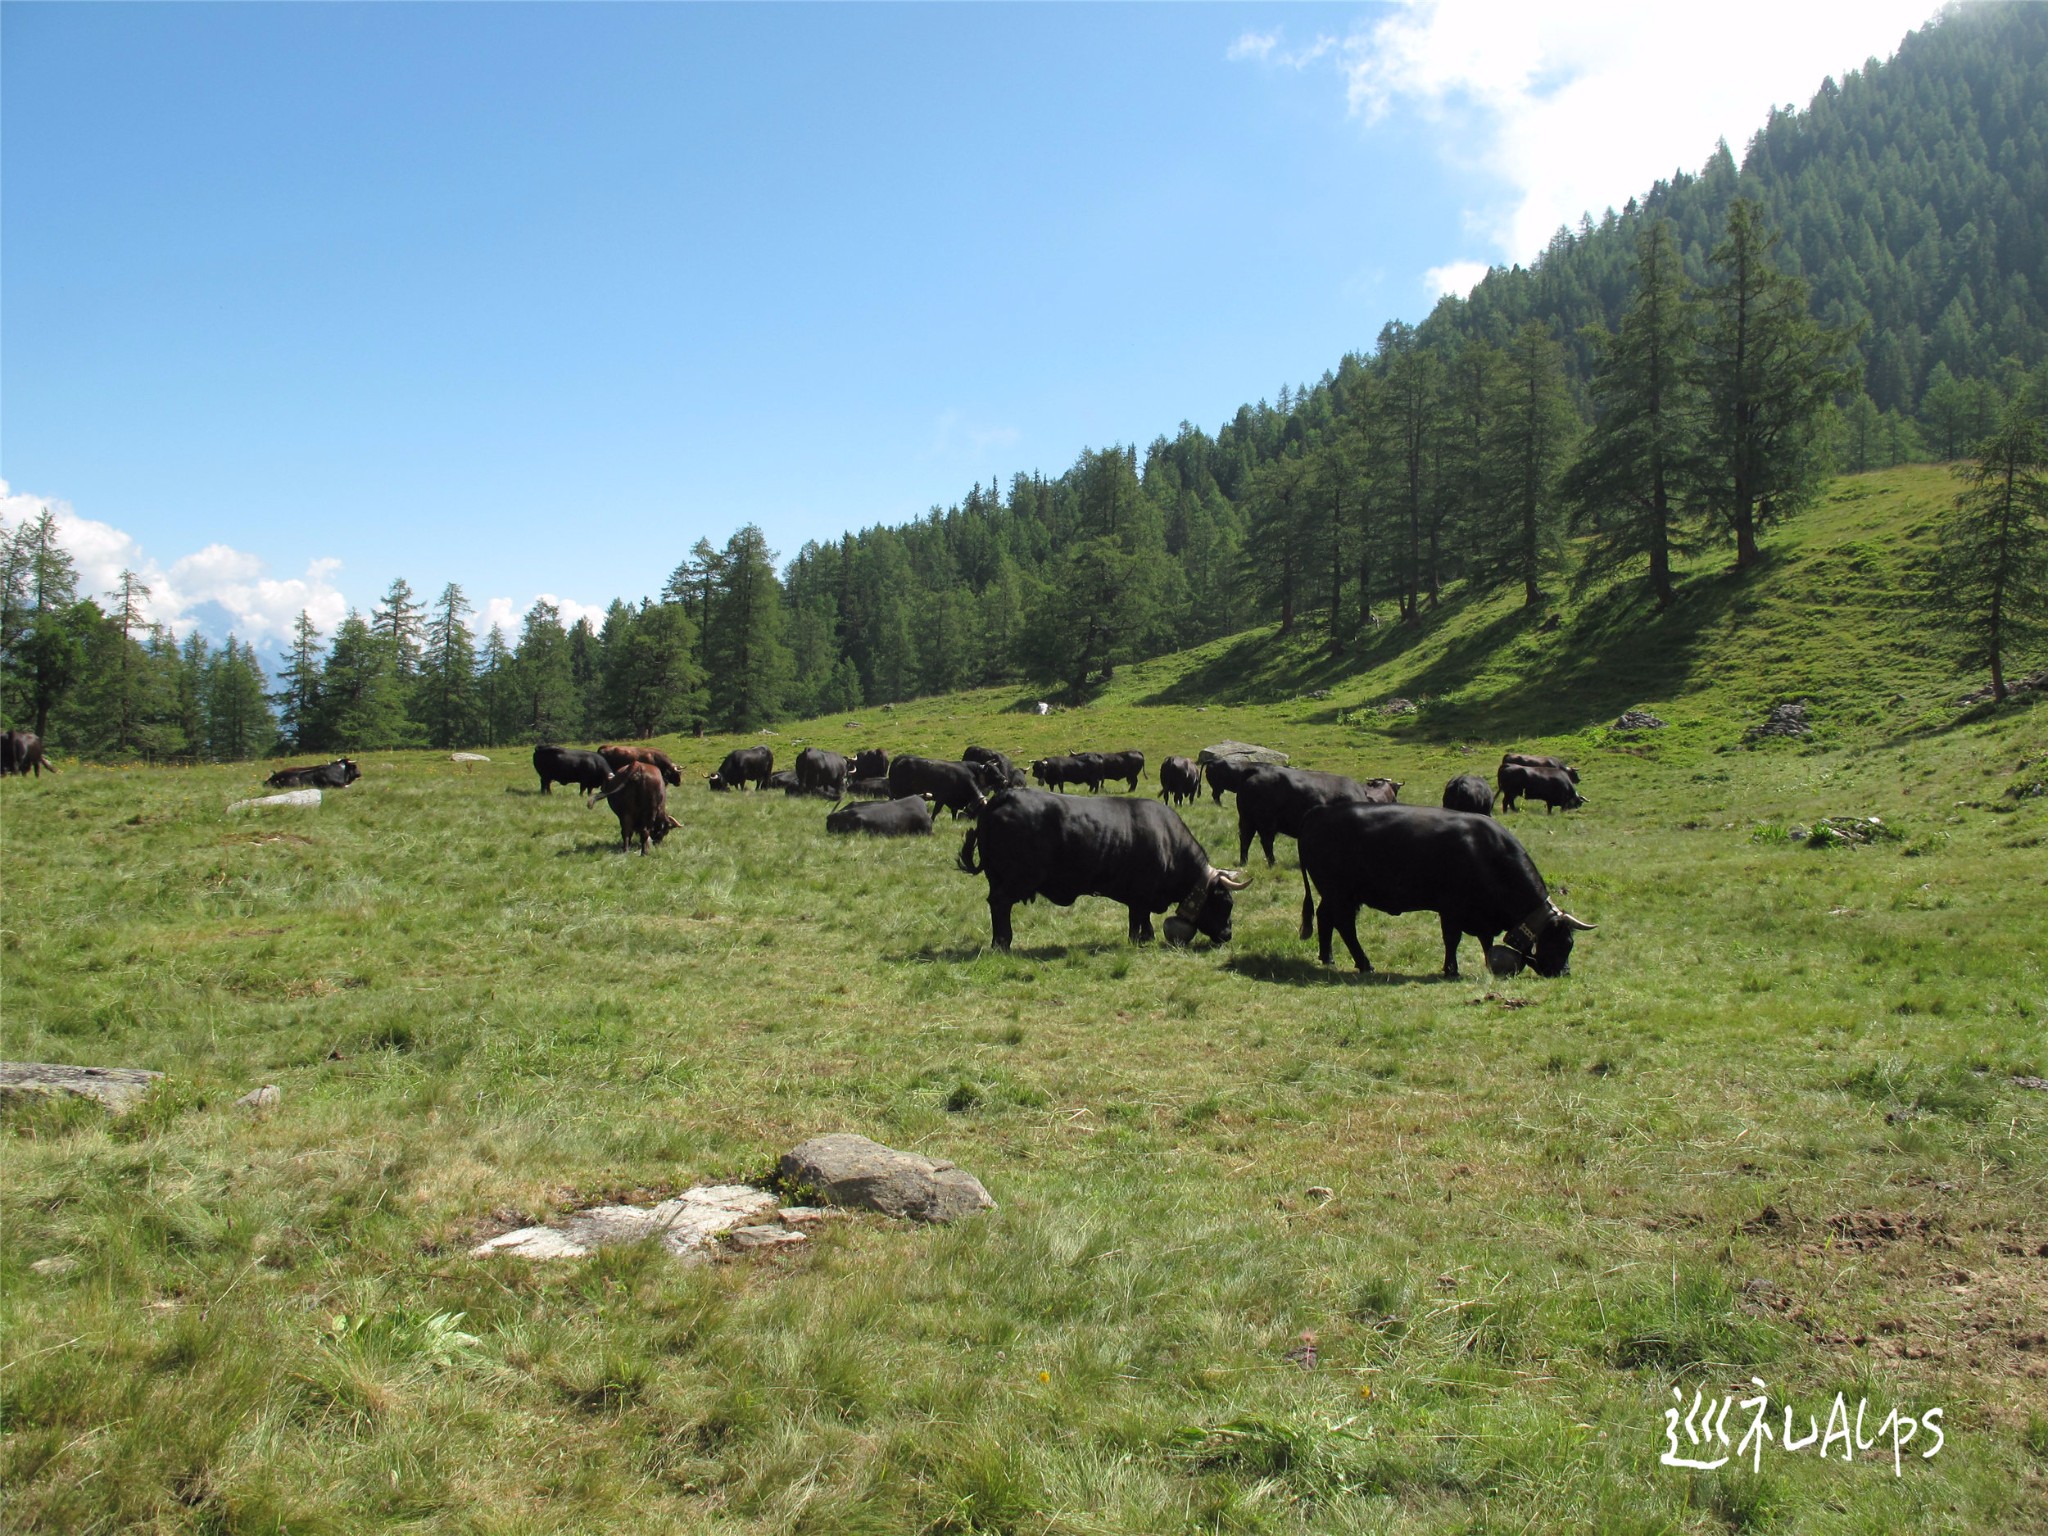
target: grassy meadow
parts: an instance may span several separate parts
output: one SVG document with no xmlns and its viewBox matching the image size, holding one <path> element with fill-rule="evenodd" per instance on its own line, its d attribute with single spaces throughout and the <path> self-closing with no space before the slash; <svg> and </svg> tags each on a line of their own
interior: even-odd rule
<svg viewBox="0 0 2048 1536">
<path fill-rule="evenodd" d="M 2048 1095 L 2014 1079 L 2048 1077 L 2048 795 L 2048 708 L 1971 708 L 1904 575 L 1950 485 L 1938 469 L 1845 479 L 1744 584 L 1702 567 L 1663 617 L 1623 589 L 1572 597 L 1548 633 L 1504 596 L 1462 600 L 1356 657 L 1262 632 L 1122 670 L 1095 701 L 1041 718 L 990 692 L 777 727 L 766 742 L 933 752 L 1143 747 L 1151 761 L 1231 736 L 1287 749 L 1301 765 L 1396 777 L 1414 804 L 1515 744 L 1579 762 L 1588 808 L 1506 818 L 1569 908 L 1590 921 L 1567 979 L 1490 979 L 1467 943 L 1464 980 L 1442 981 L 1435 919 L 1360 917 L 1375 977 L 1315 964 L 1291 841 L 1240 898 L 1229 947 L 1130 947 L 1117 906 L 1019 907 L 1014 954 L 989 952 L 985 883 L 952 867 L 964 823 L 901 843 L 827 839 L 823 803 L 702 788 L 731 739 L 663 741 L 687 775 L 669 803 L 684 825 L 649 857 L 620 856 L 612 814 L 538 789 L 524 751 L 365 754 L 362 781 L 314 810 L 224 814 L 268 768 L 94 769 L 1 785 L 0 1055 L 169 1073 L 127 1116 L 76 1103 L 10 1111 L 0 1132 L 0 1440 L 9 1531 L 355 1532 L 1996 1531 L 2048 1530 Z M 542 1265 L 466 1256 L 483 1236 L 586 1205 L 765 1175 L 790 1144 L 835 1129 L 950 1158 L 983 1179 L 1000 1208 L 942 1230 L 850 1218 L 798 1250 L 686 1269 L 637 1248 Z M 1805 1420 L 1868 1399 L 1862 1454 L 1782 1453 L 1704 1473 L 1659 1466 L 1672 1390 L 1752 1397 L 1754 1377 Z M 1894 1461 L 1878 1424 L 1942 1409 L 1941 1454 Z M 1822 816 L 1882 817 L 1882 840 L 1820 851 L 1789 836 Z M 1235 863 L 1235 811 L 1204 799 L 1186 815 L 1216 863 Z M 1746 742 L 1773 702 L 1811 700 L 1812 738 Z M 1670 722 L 1641 736 L 1606 728 L 1631 706 Z M 232 1101 L 265 1082 L 284 1099 L 259 1118 Z"/>
</svg>

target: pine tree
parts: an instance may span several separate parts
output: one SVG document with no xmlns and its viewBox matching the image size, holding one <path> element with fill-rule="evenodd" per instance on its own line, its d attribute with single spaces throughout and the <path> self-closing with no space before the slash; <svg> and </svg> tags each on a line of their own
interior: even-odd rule
<svg viewBox="0 0 2048 1536">
<path fill-rule="evenodd" d="M 54 516 L 47 508 L 18 531 L 10 564 L 20 583 L 20 609 L 5 657 L 9 712 L 47 740 L 51 713 L 69 694 L 85 668 L 85 644 L 100 616 L 96 605 L 76 599 L 76 565 L 59 541 Z"/>
<path fill-rule="evenodd" d="M 1510 572 L 1523 583 L 1525 608 L 1540 604 L 1542 574 L 1557 556 L 1557 481 L 1580 433 L 1563 371 L 1563 353 L 1540 322 L 1531 320 L 1518 331 L 1509 346 L 1496 384 L 1499 394 L 1489 445 L 1488 505 L 1498 509 L 1498 520 L 1481 520 L 1481 546 L 1500 551 Z"/>
<path fill-rule="evenodd" d="M 150 587 L 131 570 L 123 567 L 118 578 L 119 585 L 109 593 L 108 618 L 119 639 L 105 691 L 111 750 L 120 755 L 128 755 L 137 749 L 143 706 L 145 662 L 137 636 L 147 631 L 148 621 L 142 609 L 143 601 L 153 595 Z"/>
<path fill-rule="evenodd" d="M 569 640 L 557 605 L 538 599 L 524 617 L 521 636 L 511 671 L 519 702 L 518 739 L 538 743 L 558 742 L 574 735 L 580 722 L 580 707 L 572 672 Z"/>
<path fill-rule="evenodd" d="M 251 646 L 238 644 L 232 632 L 223 647 L 206 662 L 201 685 L 204 719 L 202 735 L 195 740 L 195 747 L 214 761 L 240 761 L 268 753 L 275 741 L 275 721 L 270 709 L 260 662 Z"/>
<path fill-rule="evenodd" d="M 441 749 L 465 746 L 478 739 L 481 723 L 477 698 L 475 641 L 465 619 L 473 610 L 459 584 L 446 583 L 425 626 L 418 682 L 413 694 L 413 710 L 429 744 Z"/>
<path fill-rule="evenodd" d="M 1989 667 L 1994 699 L 2007 698 L 2006 657 L 2048 633 L 2048 389 L 2039 383 L 2009 406 L 1993 435 L 1982 444 L 1977 458 L 1956 467 L 1965 487 L 1941 525 L 1935 588 L 1938 603 L 1963 643 L 1963 664 Z"/>
<path fill-rule="evenodd" d="M 702 713 L 704 674 L 695 659 L 695 628 L 679 603 L 646 603 L 636 613 L 620 604 L 607 621 L 602 685 L 605 716 L 626 737 L 642 740 L 679 730 Z"/>
<path fill-rule="evenodd" d="M 1671 560 L 1681 518 L 1688 514 L 1696 470 L 1701 408 L 1691 369 L 1696 337 L 1694 312 L 1670 221 L 1659 220 L 1645 227 L 1638 241 L 1634 292 L 1616 334 L 1597 333 L 1593 339 L 1598 360 L 1591 388 L 1599 411 L 1593 430 L 1565 476 L 1563 493 L 1580 517 L 1595 524 L 1596 549 L 1582 573 L 1606 569 L 1635 556 L 1648 556 L 1648 584 L 1660 610 L 1674 599 Z"/>
<path fill-rule="evenodd" d="M 516 739 L 518 730 L 519 702 L 513 674 L 515 665 L 513 655 L 501 629 L 494 624 L 486 636 L 478 658 L 476 694 L 486 745 L 493 747 Z"/>
<path fill-rule="evenodd" d="M 351 609 L 337 630 L 321 673 L 318 736 L 336 750 L 377 750 L 407 745 L 412 739 L 411 723 L 405 713 L 405 691 L 396 669 L 393 643 Z"/>
<path fill-rule="evenodd" d="M 1851 338 L 1823 327 L 1810 316 L 1807 284 L 1774 264 L 1781 235 L 1767 228 L 1754 201 L 1738 196 L 1729 207 L 1725 237 L 1709 258 L 1721 277 L 1704 295 L 1708 319 L 1701 336 L 1697 363 L 1707 409 L 1705 489 L 1707 508 L 1726 522 L 1736 541 L 1738 570 L 1750 569 L 1759 559 L 1757 532 L 1760 522 L 1795 515 L 1816 497 L 1828 467 L 1819 446 L 1820 429 L 1832 395 L 1850 384 L 1850 375 L 1837 365 Z"/>
<path fill-rule="evenodd" d="M 707 640 L 710 708 L 721 729 L 747 733 L 778 717 L 790 682 L 790 655 L 784 640 L 780 585 L 774 571 L 775 552 L 769 549 L 759 527 L 749 524 L 734 534 L 717 560 L 718 582 L 709 609 L 710 636 Z"/>
<path fill-rule="evenodd" d="M 328 744 L 320 739 L 322 654 L 320 643 L 322 637 L 305 609 L 295 618 L 286 665 L 278 677 L 282 686 L 272 697 L 277 709 L 279 735 L 288 750 L 299 752 L 313 751 Z"/>
<path fill-rule="evenodd" d="M 370 628 L 386 642 L 396 678 L 408 686 L 419 670 L 424 641 L 424 609 L 403 577 L 394 579 L 372 616 Z"/>
</svg>

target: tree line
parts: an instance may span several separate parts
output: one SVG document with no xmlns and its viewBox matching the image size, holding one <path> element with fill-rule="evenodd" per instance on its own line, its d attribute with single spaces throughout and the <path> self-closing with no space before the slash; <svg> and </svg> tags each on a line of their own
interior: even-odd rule
<svg viewBox="0 0 2048 1536">
<path fill-rule="evenodd" d="M 13 722 L 44 722 L 64 749 L 103 755 L 241 755 L 274 741 L 292 751 L 651 735 L 701 724 L 727 730 L 976 686 L 1021 684 L 1080 697 L 1127 662 L 1271 622 L 1343 656 L 1386 622 L 1417 623 L 1449 590 L 1514 586 L 1532 607 L 1560 585 L 1627 570 L 1668 604 L 1682 557 L 1727 548 L 1738 570 L 1754 568 L 1769 527 L 1809 502 L 1827 473 L 1962 456 L 2006 431 L 2029 369 L 2048 357 L 2048 298 L 2028 283 L 2048 262 L 2048 8 L 1986 5 L 1914 33 L 1892 62 L 1825 83 L 1805 112 L 1775 111 L 1738 164 L 1723 145 L 1704 168 L 1558 235 L 1534 264 L 1496 269 L 1466 298 L 1445 298 L 1419 326 L 1392 324 L 1318 381 L 1241 408 L 1213 434 L 1183 423 L 1171 438 L 1083 451 L 1064 473 L 995 477 L 921 519 L 804 545 L 785 562 L 750 525 L 719 546 L 700 539 L 655 596 L 573 624 L 540 602 L 512 633 L 478 633 L 458 585 L 426 605 L 402 581 L 324 636 L 302 615 L 276 682 L 266 686 L 248 646 L 173 640 L 140 622 L 136 585 L 81 599 L 44 522 L 9 532 L 0 628 L 0 707 Z"/>
</svg>

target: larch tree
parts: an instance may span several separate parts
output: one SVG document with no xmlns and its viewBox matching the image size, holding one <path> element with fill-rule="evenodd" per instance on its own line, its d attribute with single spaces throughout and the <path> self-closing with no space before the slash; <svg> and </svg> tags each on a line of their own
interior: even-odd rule
<svg viewBox="0 0 2048 1536">
<path fill-rule="evenodd" d="M 1596 331 L 1592 337 L 1596 359 L 1592 390 L 1597 412 L 1593 429 L 1564 477 L 1563 493 L 1579 518 L 1594 525 L 1596 547 L 1581 572 L 1588 575 L 1646 555 L 1648 585 L 1660 610 L 1673 601 L 1672 555 L 1680 540 L 1679 521 L 1689 515 L 1696 476 L 1702 410 L 1693 368 L 1696 343 L 1695 310 L 1669 220 L 1649 223 L 1639 235 L 1634 273 L 1635 289 L 1615 334 Z"/>
<path fill-rule="evenodd" d="M 1819 437 L 1833 395 L 1849 386 L 1851 376 L 1839 365 L 1852 340 L 1812 319 L 1806 282 L 1778 267 L 1775 256 L 1781 237 L 1766 226 L 1755 202 L 1739 196 L 1730 203 L 1725 236 L 1709 257 L 1718 278 L 1703 293 L 1706 316 L 1695 361 L 1707 410 L 1702 462 L 1706 509 L 1726 525 L 1735 540 L 1737 570 L 1748 570 L 1759 560 L 1758 529 L 1764 522 L 1793 515 L 1815 500 L 1829 470 Z"/>
<path fill-rule="evenodd" d="M 1994 699 L 2007 698 L 2006 659 L 2021 647 L 2039 641 L 2048 630 L 2048 397 L 2039 383 L 2009 405 L 1996 430 L 1980 447 L 1977 458 L 1956 467 L 1964 487 L 1941 524 L 1934 588 L 1938 605 L 1963 643 L 1965 665 L 1989 667 Z"/>
</svg>

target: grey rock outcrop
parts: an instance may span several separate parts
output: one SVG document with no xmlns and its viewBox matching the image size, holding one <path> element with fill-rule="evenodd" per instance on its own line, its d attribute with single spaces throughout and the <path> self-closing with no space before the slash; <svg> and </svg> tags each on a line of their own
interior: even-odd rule
<svg viewBox="0 0 2048 1536">
<path fill-rule="evenodd" d="M 1612 728 L 1617 731 L 1630 732 L 1665 729 L 1667 723 L 1645 710 L 1632 709 L 1625 712 L 1614 721 Z"/>
<path fill-rule="evenodd" d="M 266 1084 L 251 1091 L 238 1098 L 235 1102 L 236 1106 L 259 1112 L 274 1108 L 281 1100 L 281 1090 L 277 1085 Z"/>
<path fill-rule="evenodd" d="M 782 1156 L 778 1169 L 784 1181 L 814 1191 L 827 1204 L 853 1206 L 926 1222 L 946 1222 L 995 1206 L 981 1182 L 949 1162 L 895 1150 L 858 1135 L 842 1133 L 812 1138 Z"/>
<path fill-rule="evenodd" d="M 1220 761 L 1233 761 L 1278 766 L 1287 766 L 1289 755 L 1278 750 L 1232 740 L 1227 740 L 1199 750 L 1198 762 L 1204 765 Z"/>
<path fill-rule="evenodd" d="M 116 1112 L 131 1108 L 164 1074 L 146 1070 L 31 1063 L 0 1063 L 0 1103 L 17 1103 L 39 1097 L 76 1096 L 94 1099 Z"/>
</svg>

